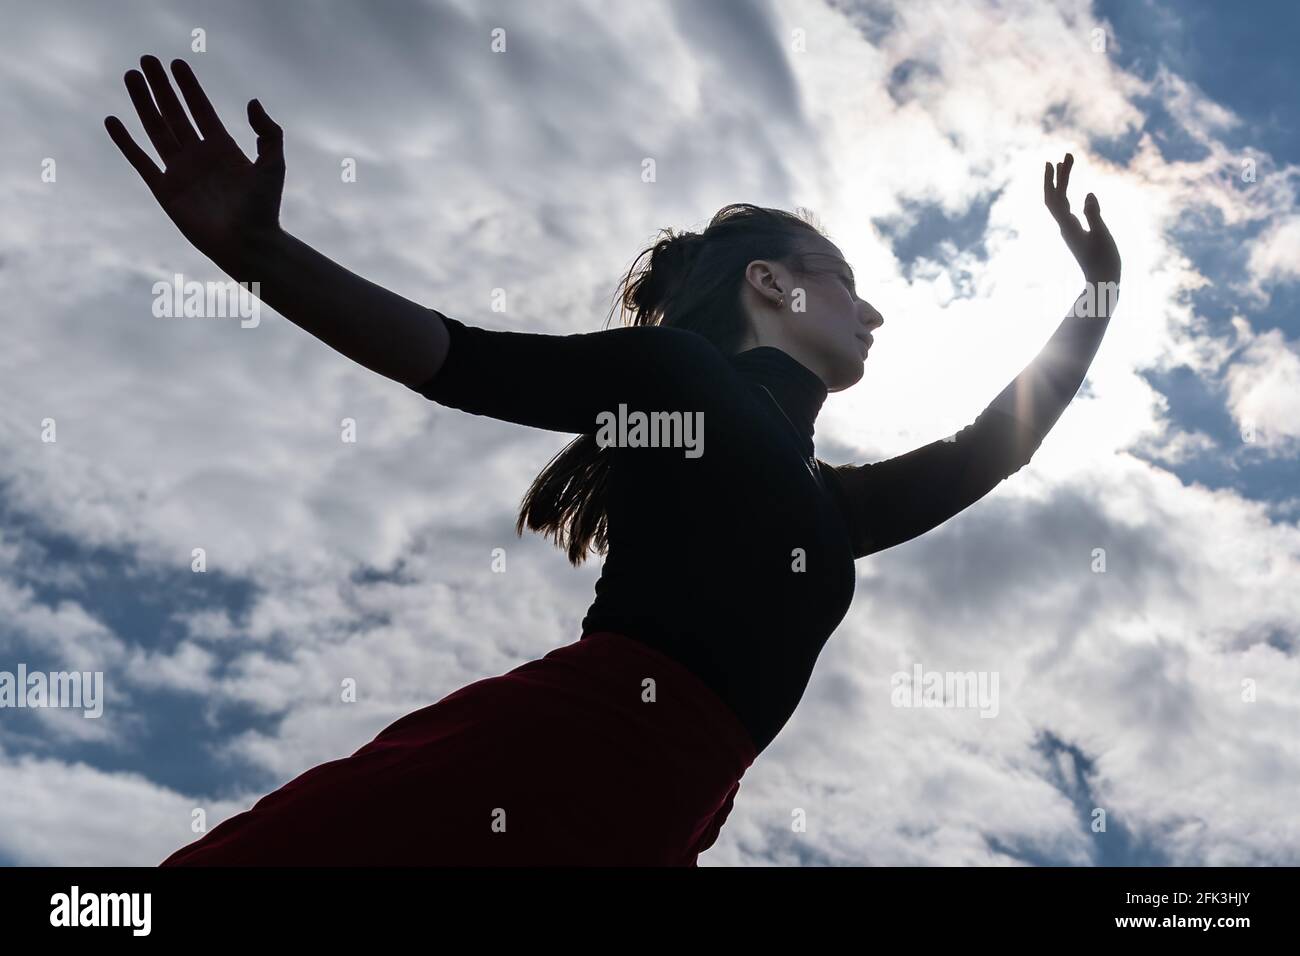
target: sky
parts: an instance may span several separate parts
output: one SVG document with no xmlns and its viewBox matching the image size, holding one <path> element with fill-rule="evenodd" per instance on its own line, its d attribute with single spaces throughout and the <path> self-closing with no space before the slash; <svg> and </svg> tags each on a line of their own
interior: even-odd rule
<svg viewBox="0 0 1300 956">
<path fill-rule="evenodd" d="M 689 2 L 72 3 L 1 3 L 0 294 L 8 305 L 0 380 L 0 669 L 103 671 L 105 704 L 98 719 L 67 708 L 0 709 L 0 864 L 151 866 L 188 841 L 196 807 L 212 826 L 311 766 L 352 753 L 398 717 L 577 639 L 600 566 L 573 568 L 550 542 L 513 533 L 520 497 L 568 437 L 446 410 L 348 361 L 266 308 L 259 322 L 154 316 L 154 282 L 225 277 L 180 236 L 105 134 L 102 117 L 114 113 L 145 143 L 120 77 L 143 53 L 186 58 L 246 153 L 255 152 L 242 107 L 255 95 L 286 132 L 285 228 L 364 277 L 475 326 L 560 333 L 601 329 L 619 277 L 662 227 L 699 230 L 728 202 L 811 209 L 854 267 L 859 292 L 885 316 L 861 383 L 828 398 L 817 424 L 817 455 L 830 463 L 881 461 L 966 426 L 1044 344 L 1081 289 L 1081 277 L 1042 201 L 1042 164 L 1073 152 L 1072 204 L 1094 191 L 1125 261 L 1122 298 L 1084 386 L 1029 465 L 961 515 L 919 539 L 858 561 L 856 601 L 823 652 L 800 709 L 746 774 L 726 828 L 700 865 L 1300 865 L 1300 587 L 1300 224 L 1294 4 L 800 0 Z M 893 706 L 891 676 L 915 668 L 999 675 L 999 712 Z M 507 573 L 492 573 L 492 549 L 507 549 Z M 339 441 L 342 419 L 357 421 L 357 442 Z"/>
</svg>

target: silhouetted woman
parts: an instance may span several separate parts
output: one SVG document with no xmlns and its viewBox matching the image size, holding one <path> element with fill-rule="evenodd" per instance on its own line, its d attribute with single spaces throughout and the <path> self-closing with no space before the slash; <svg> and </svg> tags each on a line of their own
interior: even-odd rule
<svg viewBox="0 0 1300 956">
<path fill-rule="evenodd" d="M 576 566 L 593 550 L 607 556 L 579 639 L 500 676 L 477 681 L 392 724 L 355 754 L 311 769 L 169 857 L 164 865 L 283 864 L 694 864 L 727 818 L 744 772 L 787 722 L 804 691 L 820 650 L 850 606 L 856 579 L 854 560 L 912 539 L 964 509 L 1026 463 L 1078 389 L 1106 328 L 1120 271 L 1120 258 L 1091 193 L 1084 207 L 1089 231 L 1069 212 L 1066 191 L 1072 157 L 1044 170 L 1044 198 L 1085 275 L 1085 292 L 1036 359 L 958 434 L 877 464 L 831 466 L 814 456 L 814 422 L 827 394 L 856 384 L 882 316 L 855 292 L 853 274 L 837 248 L 803 217 L 742 203 L 721 209 L 702 234 L 666 235 L 638 257 L 621 285 L 621 304 L 635 316 L 630 326 L 574 335 L 531 334 L 474 328 L 360 279 L 280 229 L 278 212 L 284 174 L 281 130 L 254 99 L 247 115 L 258 136 L 256 161 L 250 163 L 223 127 L 189 67 L 177 59 L 171 69 L 197 128 L 191 124 L 159 60 L 146 56 L 124 79 L 145 130 L 167 169 L 162 172 L 112 116 L 107 131 L 184 235 L 234 279 L 260 282 L 260 297 L 287 318 L 355 361 L 447 407 L 577 436 L 540 474 L 525 497 L 518 524 L 553 536 Z"/>
</svg>

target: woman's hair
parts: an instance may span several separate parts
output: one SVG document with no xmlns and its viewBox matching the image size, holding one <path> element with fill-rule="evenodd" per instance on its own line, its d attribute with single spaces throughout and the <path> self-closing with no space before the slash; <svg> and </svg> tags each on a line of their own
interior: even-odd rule
<svg viewBox="0 0 1300 956">
<path fill-rule="evenodd" d="M 660 229 L 661 238 L 638 255 L 616 290 L 613 305 L 621 305 L 620 318 L 629 326 L 661 325 L 691 330 L 705 337 L 727 356 L 735 353 L 748 335 L 747 319 L 741 304 L 741 287 L 747 265 L 757 259 L 781 262 L 800 275 L 819 270 L 809 268 L 802 240 L 823 234 L 813 215 L 800 207 L 795 213 L 738 202 L 720 209 L 702 234 Z M 602 555 L 607 549 L 606 501 L 612 448 L 600 448 L 595 440 L 594 432 L 579 436 L 556 455 L 535 480 L 523 498 L 516 530 L 522 536 L 524 525 L 555 540 L 576 567 L 583 562 L 592 546 Z"/>
</svg>

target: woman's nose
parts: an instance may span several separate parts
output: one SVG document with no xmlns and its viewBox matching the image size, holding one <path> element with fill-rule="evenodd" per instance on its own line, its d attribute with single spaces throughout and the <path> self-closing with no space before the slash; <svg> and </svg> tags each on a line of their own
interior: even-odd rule
<svg viewBox="0 0 1300 956">
<path fill-rule="evenodd" d="M 868 306 L 866 314 L 867 318 L 868 332 L 873 331 L 883 325 L 885 321 L 883 317 L 877 310 L 872 307 Z"/>
</svg>

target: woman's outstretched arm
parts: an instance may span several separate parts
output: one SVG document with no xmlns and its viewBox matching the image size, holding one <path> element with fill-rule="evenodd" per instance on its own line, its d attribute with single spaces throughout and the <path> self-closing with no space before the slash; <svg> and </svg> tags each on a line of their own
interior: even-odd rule
<svg viewBox="0 0 1300 956">
<path fill-rule="evenodd" d="M 1085 289 L 1040 353 L 1007 385 L 974 422 L 954 435 L 877 464 L 836 466 L 825 470 L 848 515 L 855 558 L 890 548 L 934 528 L 986 495 L 994 486 L 1027 464 L 1081 385 L 1101 341 L 1118 298 L 1120 257 L 1091 192 L 1083 206 L 1090 226 L 1087 232 L 1070 212 L 1066 191 L 1073 157 L 1067 153 L 1054 181 L 1050 162 L 1045 170 L 1044 199 L 1085 276 Z"/>
<path fill-rule="evenodd" d="M 257 159 L 251 163 L 227 131 L 189 66 L 182 60 L 172 60 L 172 73 L 195 122 L 189 120 L 158 58 L 145 55 L 140 67 L 125 74 L 126 86 L 144 129 L 166 169 L 161 171 L 148 154 L 135 143 L 117 116 L 106 117 L 106 130 L 184 236 L 237 282 L 257 283 L 256 295 L 286 318 L 357 363 L 409 387 L 427 381 L 440 366 L 448 348 L 448 334 L 438 314 L 358 276 L 282 230 L 278 219 L 285 172 L 282 131 L 255 99 L 248 104 L 248 119 L 257 136 Z"/>
<path fill-rule="evenodd" d="M 706 401 L 707 382 L 716 381 L 724 358 L 704 337 L 686 330 L 646 325 L 564 336 L 478 329 L 410 301 L 348 271 L 284 231 L 278 222 L 284 171 L 282 132 L 254 99 L 248 106 L 248 120 L 258 135 L 256 161 L 250 162 L 227 132 L 187 63 L 173 60 L 172 72 L 199 129 L 196 133 L 157 58 L 147 55 L 124 79 L 145 130 L 167 169 L 161 171 L 114 116 L 104 121 L 110 135 L 185 237 L 237 281 L 258 282 L 257 296 L 293 322 L 349 358 L 440 403 L 471 413 L 557 431 L 577 433 L 596 431 L 598 415 L 625 402 L 634 409 L 652 411 L 699 410 Z"/>
<path fill-rule="evenodd" d="M 936 527 L 988 494 L 997 484 L 1026 465 L 1080 387 L 1109 319 L 1075 315 L 1073 309 L 1038 355 L 972 423 L 954 435 L 876 464 L 834 466 L 824 471 L 843 496 L 842 506 L 847 510 L 855 557 L 862 557 L 900 544 Z M 1081 307 L 1086 300 L 1086 292 L 1075 304 Z"/>
</svg>

